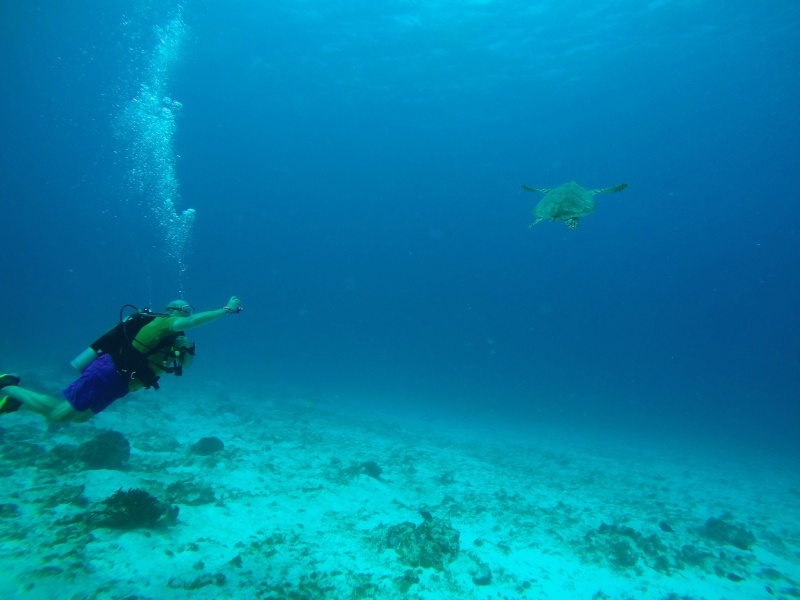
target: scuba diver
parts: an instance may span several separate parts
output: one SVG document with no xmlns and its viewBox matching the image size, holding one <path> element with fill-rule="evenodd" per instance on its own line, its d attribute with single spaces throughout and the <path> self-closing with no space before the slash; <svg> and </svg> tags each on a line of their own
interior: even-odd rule
<svg viewBox="0 0 800 600">
<path fill-rule="evenodd" d="M 163 313 L 154 313 L 146 309 L 140 311 L 131 305 L 122 307 L 118 324 L 97 340 L 70 363 L 82 374 L 63 391 L 63 399 L 20 387 L 20 378 L 11 374 L 0 375 L 0 414 L 14 412 L 21 409 L 33 411 L 55 422 L 85 422 L 130 392 L 145 388 L 159 389 L 158 382 L 162 373 L 181 375 L 183 369 L 191 365 L 195 352 L 195 344 L 185 337 L 184 331 L 204 325 L 226 315 L 239 314 L 242 310 L 240 299 L 234 296 L 220 309 L 195 313 L 189 304 L 181 300 L 170 302 Z M 122 312 L 129 307 L 135 309 L 134 313 L 123 319 Z"/>
</svg>

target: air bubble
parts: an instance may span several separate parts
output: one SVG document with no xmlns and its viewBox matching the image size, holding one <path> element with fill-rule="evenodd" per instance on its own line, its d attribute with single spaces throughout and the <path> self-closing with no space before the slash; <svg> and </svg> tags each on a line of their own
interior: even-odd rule
<svg viewBox="0 0 800 600">
<path fill-rule="evenodd" d="M 170 96 L 167 90 L 169 75 L 180 57 L 188 32 L 180 10 L 164 27 L 156 27 L 154 32 L 158 41 L 154 47 L 146 51 L 147 63 L 143 71 L 133 70 L 141 76 L 130 88 L 137 91 L 123 106 L 115 121 L 117 138 L 121 142 L 127 161 L 127 185 L 128 199 L 146 207 L 158 224 L 167 257 L 178 266 L 180 286 L 185 269 L 185 256 L 196 216 L 194 209 L 183 209 L 175 167 L 174 137 L 177 129 L 176 117 L 184 106 Z"/>
</svg>

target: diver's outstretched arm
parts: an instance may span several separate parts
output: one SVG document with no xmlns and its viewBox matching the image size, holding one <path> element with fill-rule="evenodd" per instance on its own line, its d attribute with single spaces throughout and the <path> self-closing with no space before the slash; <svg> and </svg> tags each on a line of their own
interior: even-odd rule
<svg viewBox="0 0 800 600">
<path fill-rule="evenodd" d="M 172 331 L 181 331 L 195 328 L 211 322 L 227 314 L 236 314 L 242 311 L 241 302 L 236 296 L 232 296 L 228 303 L 223 308 L 197 313 L 187 317 L 178 318 L 172 325 Z"/>
</svg>

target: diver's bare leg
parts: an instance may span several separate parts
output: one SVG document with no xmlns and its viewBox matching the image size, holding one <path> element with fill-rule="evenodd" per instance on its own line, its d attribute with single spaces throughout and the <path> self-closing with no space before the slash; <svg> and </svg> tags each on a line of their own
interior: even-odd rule
<svg viewBox="0 0 800 600">
<path fill-rule="evenodd" d="M 81 412 L 77 411 L 64 399 L 33 391 L 17 386 L 7 386 L 2 389 L 3 394 L 11 397 L 21 402 L 23 409 L 32 411 L 45 417 L 49 420 L 57 422 L 85 422 L 95 414 L 90 411 Z"/>
</svg>

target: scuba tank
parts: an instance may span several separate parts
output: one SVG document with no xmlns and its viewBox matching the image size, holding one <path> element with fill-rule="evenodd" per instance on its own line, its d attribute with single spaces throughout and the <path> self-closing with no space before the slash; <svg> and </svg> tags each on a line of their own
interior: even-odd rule
<svg viewBox="0 0 800 600">
<path fill-rule="evenodd" d="M 80 373 L 84 373 L 85 369 L 100 355 L 94 350 L 94 348 L 90 346 L 71 361 L 70 362 L 71 366 Z"/>
</svg>

